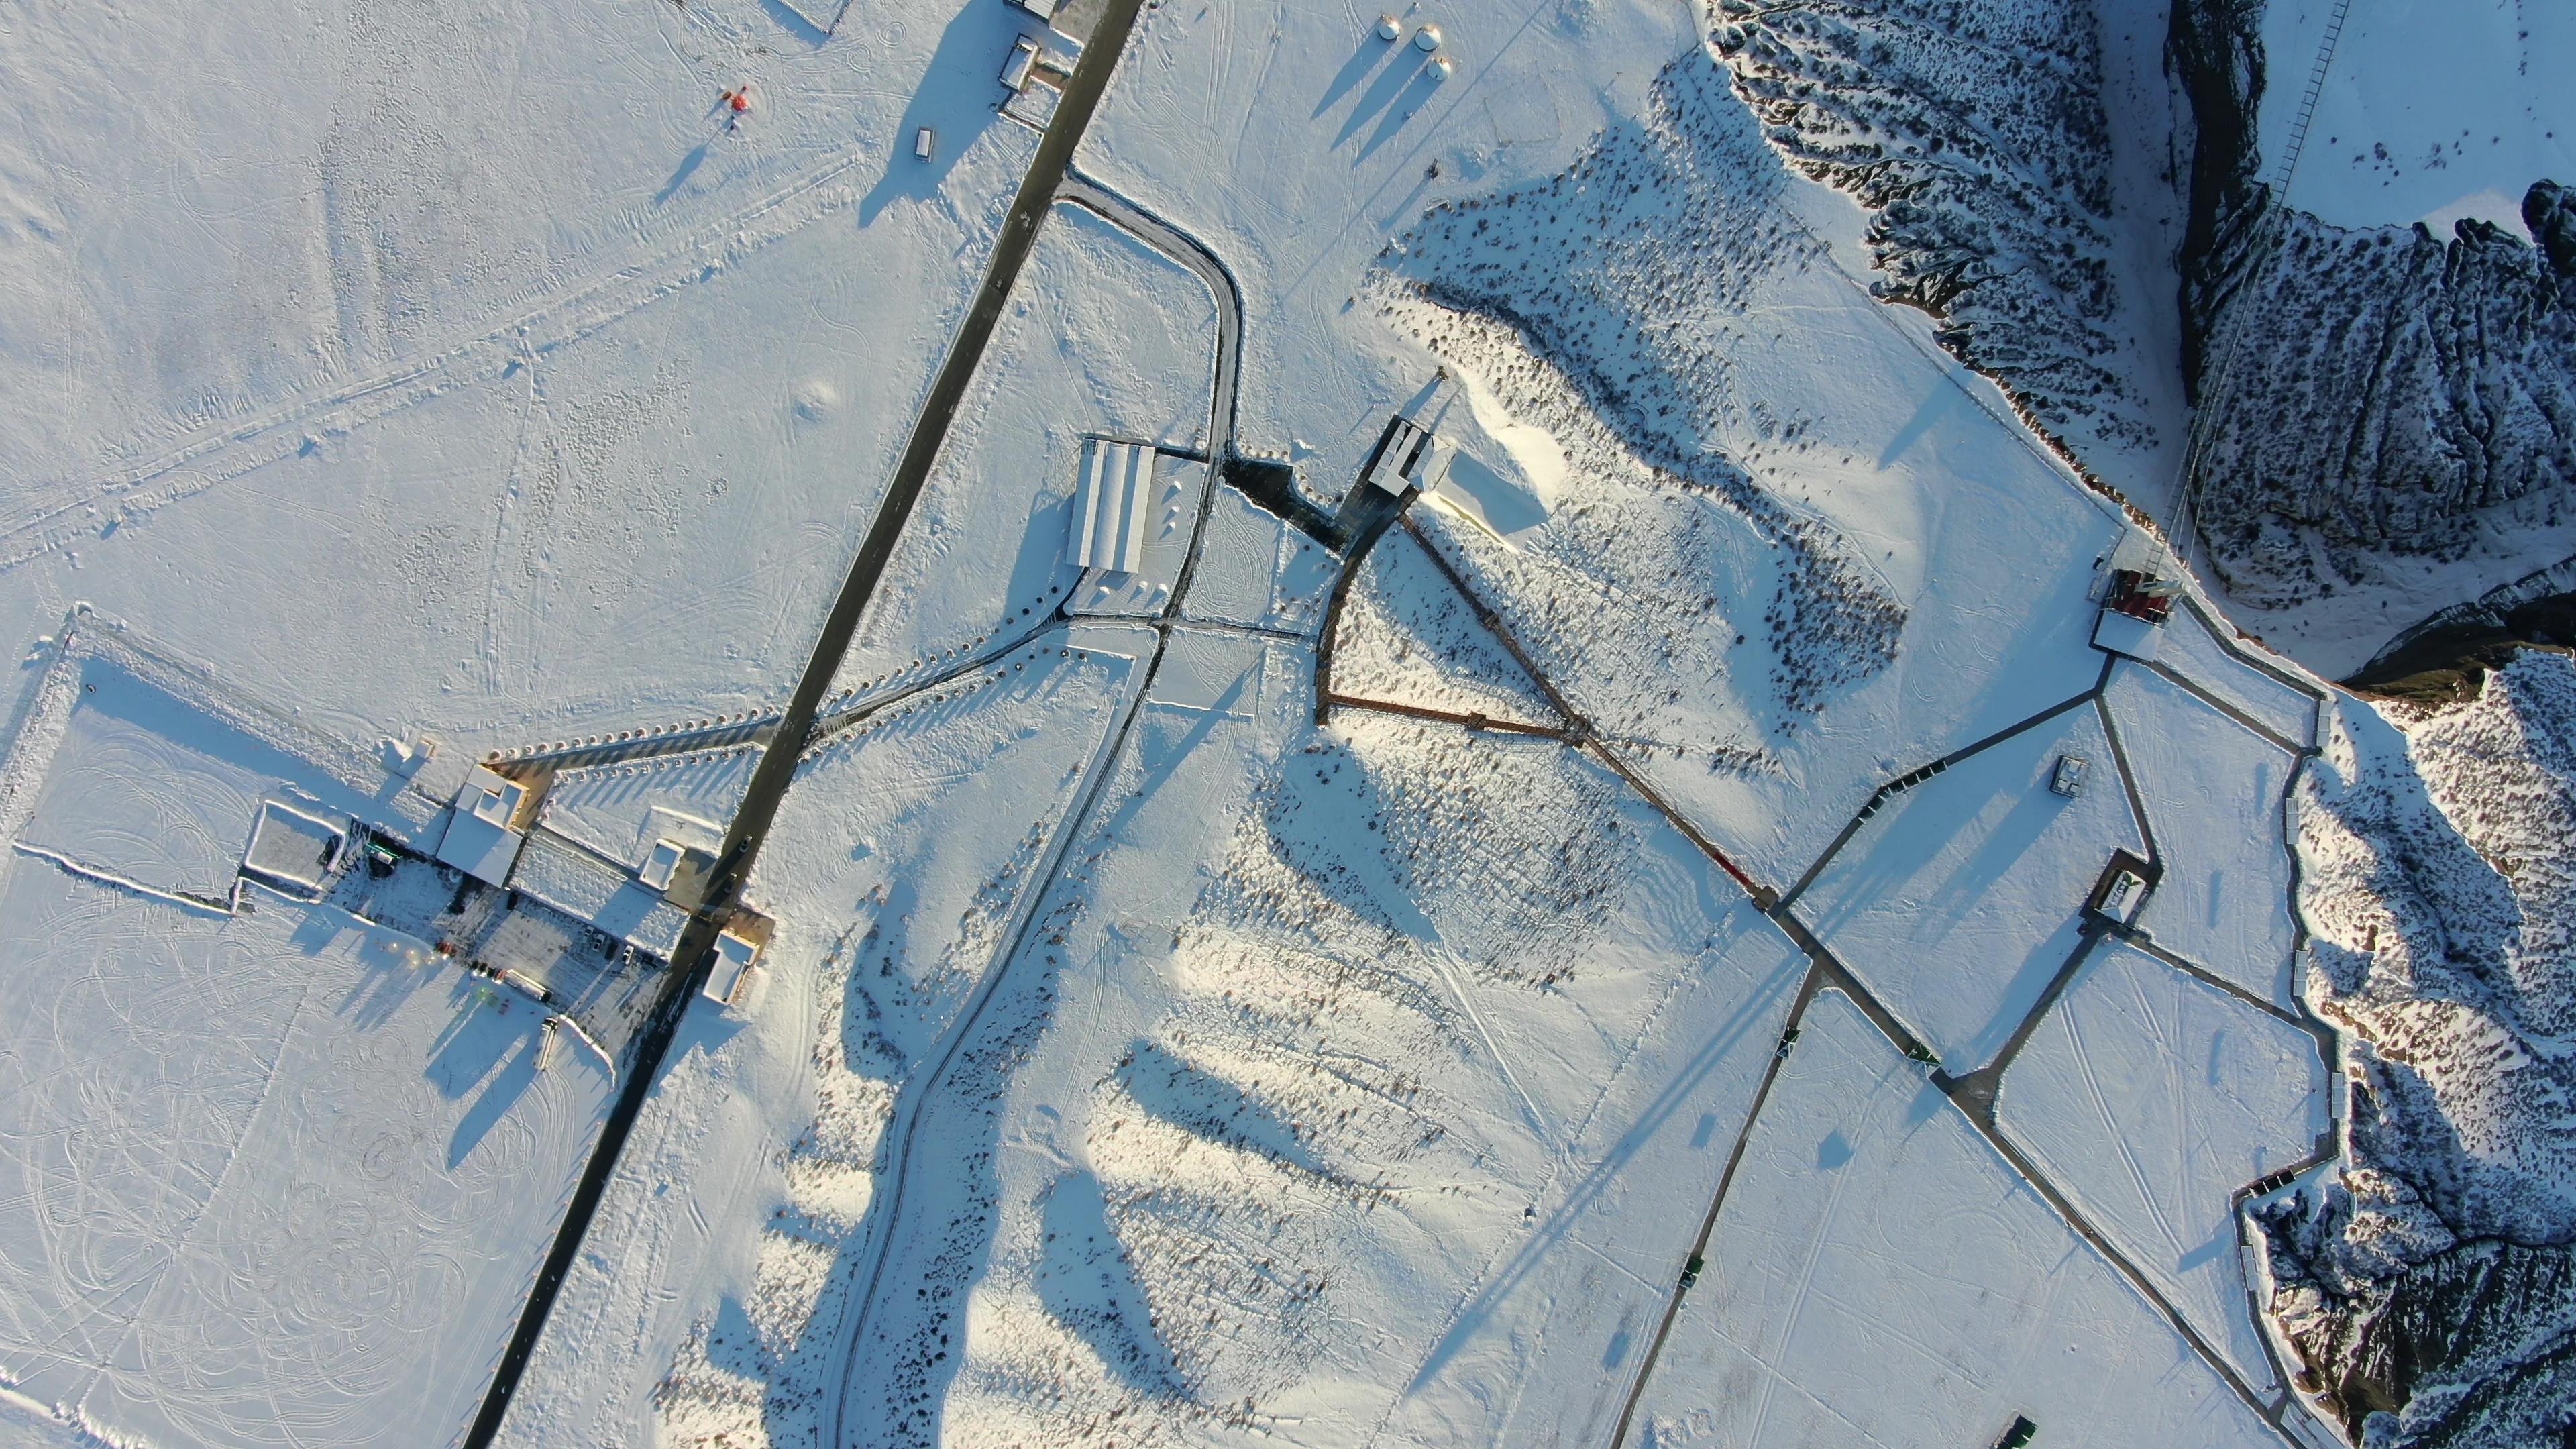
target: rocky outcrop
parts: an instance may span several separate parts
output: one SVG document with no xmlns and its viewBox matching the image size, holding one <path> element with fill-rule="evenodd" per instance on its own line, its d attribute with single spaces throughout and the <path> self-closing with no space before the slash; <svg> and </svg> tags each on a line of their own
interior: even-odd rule
<svg viewBox="0 0 2576 1449">
<path fill-rule="evenodd" d="M 2028 421 L 2080 466 L 2090 448 L 2145 446 L 2155 434 L 2138 390 L 2111 263 L 2112 167 L 2097 16 L 2092 5 L 1995 0 L 1966 4 L 1913 0 L 1813 0 L 1791 5 L 1715 0 L 1711 41 L 1772 145 L 1801 173 L 1851 194 L 1871 215 L 1865 237 L 1882 299 L 1916 307 L 1938 320 L 1938 339 L 1965 364 L 1998 380 Z"/>
<path fill-rule="evenodd" d="M 2566 1125 L 2576 1099 L 2576 660 L 2557 652 L 2525 651 L 2491 676 L 2473 700 L 2443 709 L 2349 704 L 2298 794 L 2301 914 L 2314 934 L 2305 997 L 2344 1033 L 2350 1088 L 2344 1159 L 2336 1182 L 2262 1214 L 2275 1281 L 2271 1311 L 2303 1361 L 2300 1385 L 2365 1444 L 2393 1449 L 2461 1449 L 2565 1443 L 2576 1430 L 2576 1144 Z"/>
<path fill-rule="evenodd" d="M 2522 210 L 2538 245 L 2482 221 L 2462 220 L 2447 240 L 2421 227 L 2344 230 L 2257 197 L 2250 216 L 2218 225 L 2241 242 L 2219 244 L 2194 296 L 2210 340 L 2200 383 L 2203 413 L 2191 471 L 2199 530 L 2231 596 L 2260 608 L 2280 608 L 2348 592 L 2362 605 L 2384 558 L 2458 560 L 2494 547 L 2480 520 L 2511 504 L 2525 529 L 2560 521 L 2576 471 L 2576 193 L 2546 180 L 2531 187 Z"/>
</svg>

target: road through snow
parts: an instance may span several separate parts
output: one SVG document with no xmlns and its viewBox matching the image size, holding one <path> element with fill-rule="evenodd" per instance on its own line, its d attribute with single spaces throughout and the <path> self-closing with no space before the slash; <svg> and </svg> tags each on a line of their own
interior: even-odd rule
<svg viewBox="0 0 2576 1449">
<path fill-rule="evenodd" d="M 1001 318 L 1006 302 L 1135 21 L 1142 0 L 1111 0 L 1074 70 L 994 248 L 983 282 L 943 361 L 877 514 L 850 568 L 792 697 L 731 822 L 710 876 L 706 907 L 694 913 L 676 949 L 662 999 L 640 1040 L 622 1089 L 465 1443 L 469 1449 L 486 1449 L 501 1430 L 520 1376 L 542 1336 L 548 1314 L 606 1189 L 634 1120 L 652 1091 L 688 1000 L 707 978 L 721 915 L 732 904 L 772 824 L 827 693 L 923 490 L 960 401 Z"/>
</svg>

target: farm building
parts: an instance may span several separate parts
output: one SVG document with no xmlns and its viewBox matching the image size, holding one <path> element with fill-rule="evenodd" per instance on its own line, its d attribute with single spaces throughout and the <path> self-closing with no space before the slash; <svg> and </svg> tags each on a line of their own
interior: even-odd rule
<svg viewBox="0 0 2576 1449">
<path fill-rule="evenodd" d="M 1082 568 L 1122 574 L 1134 574 L 1142 571 L 1154 500 L 1156 450 L 1147 444 L 1095 438 L 1086 442 L 1073 518 L 1069 552 L 1072 561 Z"/>
<path fill-rule="evenodd" d="M 1457 449 L 1411 419 L 1401 416 L 1393 422 L 1389 436 L 1369 466 L 1366 481 L 1384 492 L 1401 496 L 1409 490 L 1433 491 L 1446 479 Z"/>
<path fill-rule="evenodd" d="M 739 998 L 774 929 L 774 923 L 767 918 L 750 912 L 740 912 L 717 937 L 714 948 L 714 962 L 702 992 L 708 999 L 730 1005 Z"/>
<path fill-rule="evenodd" d="M 542 793 L 528 784 L 479 765 L 472 768 L 455 796 L 453 812 L 436 854 L 438 860 L 490 885 L 501 886 L 507 881 Z"/>
<path fill-rule="evenodd" d="M 529 835 L 510 880 L 511 888 L 646 954 L 667 960 L 687 919 L 685 913 L 605 859 L 559 835 L 541 829 Z"/>
</svg>

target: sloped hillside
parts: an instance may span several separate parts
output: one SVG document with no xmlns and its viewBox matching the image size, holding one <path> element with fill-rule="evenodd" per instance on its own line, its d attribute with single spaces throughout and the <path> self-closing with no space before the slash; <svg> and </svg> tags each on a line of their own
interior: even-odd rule
<svg viewBox="0 0 2576 1449">
<path fill-rule="evenodd" d="M 2141 349 L 2129 307 L 2163 297 L 2128 297 L 2118 274 L 2113 153 L 2099 21 L 2094 5 L 1987 0 L 1964 4 L 1917 0 L 1829 0 L 1787 5 L 1714 0 L 1711 41 L 1772 145 L 1804 175 L 1847 192 L 1871 214 L 1865 238 L 1880 298 L 1920 308 L 1938 320 L 1940 341 L 1965 364 L 1999 381 L 2031 424 L 2083 466 L 2114 450 L 2151 448 L 2159 434 L 2139 379 L 2167 363 Z"/>
<path fill-rule="evenodd" d="M 2576 859 L 2576 664 L 2563 654 L 2528 651 L 2494 674 L 2473 701 L 2440 711 L 2385 714 L 2351 703 L 2299 795 L 2301 908 L 2315 934 L 2307 992 L 2312 1005 L 2346 1032 L 2352 1106 L 2342 1181 L 2269 1217 L 2276 1315 L 2306 1364 L 2324 1407 L 2373 1445 L 2450 1449 L 2557 1442 L 2576 1425 L 2576 1255 L 2576 1139 L 2565 1129 L 2576 1084 Z"/>
</svg>

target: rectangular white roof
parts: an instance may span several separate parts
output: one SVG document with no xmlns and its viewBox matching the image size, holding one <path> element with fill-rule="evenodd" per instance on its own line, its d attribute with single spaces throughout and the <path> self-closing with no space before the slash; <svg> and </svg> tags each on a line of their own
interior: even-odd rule
<svg viewBox="0 0 2576 1449">
<path fill-rule="evenodd" d="M 1072 525 L 1071 558 L 1080 567 L 1133 575 L 1142 567 L 1153 499 L 1155 453 L 1151 446 L 1093 438 L 1086 445 Z"/>
<path fill-rule="evenodd" d="M 721 1003 L 730 1003 L 748 972 L 756 962 L 760 949 L 756 943 L 732 931 L 725 931 L 719 935 L 715 944 L 715 961 L 702 994 Z"/>
<path fill-rule="evenodd" d="M 2161 627 L 2107 608 L 2101 611 L 2094 637 L 2096 647 L 2150 662 L 2157 657 L 2162 635 Z"/>
<path fill-rule="evenodd" d="M 524 838 L 517 833 L 500 828 L 461 808 L 452 814 L 436 854 L 438 860 L 494 887 L 505 885 Z"/>
<path fill-rule="evenodd" d="M 526 895 L 651 954 L 667 958 L 686 919 L 685 913 L 665 902 L 660 895 L 561 837 L 541 830 L 530 836 L 508 884 Z"/>
</svg>

